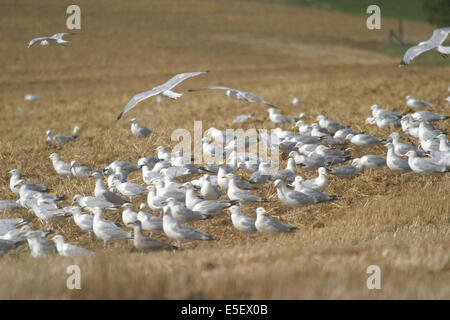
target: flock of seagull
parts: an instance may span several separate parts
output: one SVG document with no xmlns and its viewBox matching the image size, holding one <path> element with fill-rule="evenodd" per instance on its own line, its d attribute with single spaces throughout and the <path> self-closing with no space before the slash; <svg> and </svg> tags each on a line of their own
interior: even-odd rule
<svg viewBox="0 0 450 320">
<path fill-rule="evenodd" d="M 66 163 L 56 152 L 49 156 L 56 174 L 65 179 L 95 179 L 95 187 L 91 196 L 73 195 L 71 206 L 61 207 L 59 203 L 67 198 L 52 194 L 47 186 L 25 180 L 18 169 L 11 169 L 9 188 L 18 201 L 0 200 L 0 213 L 25 208 L 47 227 L 62 223 L 73 223 L 82 231 L 103 241 L 105 249 L 113 241 L 132 240 L 136 249 L 142 251 L 179 249 L 184 241 L 215 240 L 213 236 L 190 226 L 189 222 L 211 219 L 229 209 L 232 226 L 248 236 L 254 232 L 294 232 L 298 227 L 288 225 L 268 216 L 263 206 L 270 201 L 257 195 L 254 191 L 273 183 L 279 200 L 295 214 L 296 208 L 336 200 L 340 197 L 323 192 L 329 183 L 327 175 L 331 174 L 341 178 L 351 178 L 369 168 L 375 169 L 386 166 L 398 174 L 411 171 L 423 176 L 449 172 L 450 160 L 450 147 L 446 134 L 434 126 L 434 122 L 446 120 L 450 117 L 429 111 L 433 105 L 408 95 L 405 104 L 416 112 L 404 114 L 381 108 L 377 105 L 371 106 L 371 117 L 366 118 L 366 123 L 387 131 L 397 128 L 412 139 L 417 139 L 417 146 L 403 142 L 398 132 L 393 132 L 385 139 L 354 130 L 349 126 L 318 115 L 315 122 L 308 124 L 301 119 L 306 113 L 300 113 L 296 119 L 277 112 L 276 106 L 251 93 L 222 86 L 207 86 L 187 91 L 208 90 L 225 90 L 228 97 L 252 103 L 258 102 L 269 106 L 268 117 L 272 123 L 295 126 L 295 131 L 276 128 L 269 133 L 260 130 L 255 138 L 240 138 L 229 131 L 210 127 L 202 140 L 205 158 L 220 155 L 226 160 L 218 164 L 209 163 L 199 166 L 192 164 L 190 156 L 180 151 L 171 152 L 160 146 L 156 148 L 156 155 L 143 157 L 134 163 L 117 159 L 101 170 L 82 165 L 76 159 Z M 28 225 L 30 218 L 0 219 L 0 255 L 28 244 L 31 257 L 40 258 L 57 253 L 62 256 L 91 255 L 93 252 L 66 242 L 63 236 L 58 234 L 52 237 L 53 243 L 45 240 L 53 231 L 34 230 Z M 180 73 L 163 84 L 134 96 L 119 115 L 119 119 L 143 100 L 153 96 L 177 99 L 183 95 L 171 90 L 183 81 L 209 71 Z M 277 170 L 275 165 L 256 154 L 236 151 L 238 145 L 250 146 L 261 142 L 271 151 L 278 150 L 288 155 L 286 168 Z M 443 52 L 442 44 L 450 28 L 435 30 L 431 39 L 407 51 L 401 64 L 407 64 L 426 48 Z M 349 144 L 368 150 L 372 145 L 383 144 L 388 148 L 386 157 L 370 154 L 355 158 L 343 149 Z M 46 131 L 47 141 L 59 144 L 75 144 L 81 129 L 76 125 L 70 136 L 55 134 L 52 129 Z M 62 38 L 70 33 L 59 33 L 52 36 L 33 39 L 29 44 L 29 48 L 38 42 L 42 45 L 63 45 L 70 43 Z M 133 118 L 131 122 L 131 134 L 143 139 L 154 133 Z M 314 179 L 304 180 L 297 172 L 297 167 L 315 169 L 319 174 Z M 102 217 L 104 212 L 121 210 L 123 226 Z M 241 210 L 245 203 L 261 203 L 256 210 L 256 218 L 242 214 Z M 161 232 L 177 242 L 176 246 L 151 238 L 154 232 Z M 135 171 L 141 172 L 145 186 L 128 181 L 129 174 Z M 252 118 L 253 114 L 243 114 L 236 117 L 232 122 L 243 122 Z M 252 174 L 248 180 L 238 176 L 239 170 Z M 133 206 L 137 201 L 141 201 L 138 212 L 134 211 Z M 295 97 L 293 104 L 306 103 Z M 133 229 L 132 233 L 124 228 Z"/>
</svg>

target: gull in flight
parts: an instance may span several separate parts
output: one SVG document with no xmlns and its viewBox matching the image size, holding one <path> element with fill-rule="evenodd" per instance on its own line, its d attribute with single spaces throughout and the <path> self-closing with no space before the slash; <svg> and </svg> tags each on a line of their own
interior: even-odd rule
<svg viewBox="0 0 450 320">
<path fill-rule="evenodd" d="M 130 100 L 124 109 L 119 115 L 116 120 L 118 120 L 127 112 L 136 106 L 140 102 L 153 96 L 160 94 L 169 98 L 174 99 L 181 98 L 182 94 L 171 91 L 172 87 L 173 88 L 183 81 L 195 76 L 210 72 L 208 71 L 202 71 L 200 72 L 193 72 L 181 73 L 176 75 L 169 80 L 163 84 L 156 87 L 148 91 L 143 92 L 136 95 Z"/>
<path fill-rule="evenodd" d="M 64 40 L 63 37 L 67 35 L 74 35 L 74 33 L 57 33 L 49 37 L 41 37 L 35 38 L 30 41 L 27 48 L 31 48 L 35 43 L 40 42 L 40 45 L 44 46 L 51 45 L 61 45 L 65 47 L 65 44 L 70 43 L 70 41 Z"/>
<path fill-rule="evenodd" d="M 278 108 L 276 106 L 268 102 L 252 93 L 238 90 L 239 89 L 234 89 L 223 86 L 205 86 L 207 87 L 202 87 L 194 89 L 190 89 L 188 90 L 189 92 L 207 89 L 213 89 L 226 90 L 226 95 L 231 98 L 237 100 L 243 99 L 247 101 L 247 102 L 254 103 L 257 101 L 259 102 L 267 105 L 274 108 Z"/>
<path fill-rule="evenodd" d="M 428 40 L 421 42 L 417 45 L 408 49 L 405 53 L 399 66 L 407 65 L 415 58 L 421 54 L 427 51 L 434 49 L 439 53 L 445 58 L 450 54 L 450 46 L 442 46 L 442 44 L 445 40 L 450 32 L 450 27 L 445 27 L 447 28 L 442 28 L 434 30 L 433 34 Z"/>
</svg>

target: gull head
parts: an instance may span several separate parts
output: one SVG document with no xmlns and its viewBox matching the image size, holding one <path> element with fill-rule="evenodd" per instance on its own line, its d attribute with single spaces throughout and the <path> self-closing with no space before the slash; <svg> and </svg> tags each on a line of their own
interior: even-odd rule
<svg viewBox="0 0 450 320">
<path fill-rule="evenodd" d="M 129 121 L 133 124 L 139 125 L 137 124 L 139 124 L 137 119 L 135 118 L 133 118 Z"/>
<path fill-rule="evenodd" d="M 267 111 L 271 114 L 275 113 L 276 110 L 273 108 L 269 108 Z"/>
<path fill-rule="evenodd" d="M 76 167 L 80 166 L 79 165 L 78 161 L 76 160 L 72 160 L 70 164 L 70 166 L 71 168 Z"/>
<path fill-rule="evenodd" d="M 399 139 L 400 137 L 398 132 L 394 132 L 390 134 L 390 137 L 395 141 Z"/>
<path fill-rule="evenodd" d="M 374 111 L 379 109 L 379 106 L 375 104 L 371 106 L 371 110 Z"/>
<path fill-rule="evenodd" d="M 305 124 L 304 121 L 300 120 L 298 120 L 295 125 L 297 127 L 303 126 Z"/>
<path fill-rule="evenodd" d="M 234 205 L 228 208 L 228 211 L 229 209 L 231 215 L 236 214 L 240 214 L 241 210 L 240 206 L 236 205 Z"/>
<path fill-rule="evenodd" d="M 406 156 L 409 158 L 412 157 L 416 157 L 417 155 L 417 153 L 413 150 L 408 151 L 405 155 Z"/>
<path fill-rule="evenodd" d="M 124 203 L 122 206 L 122 208 L 128 209 L 132 209 L 132 203 Z"/>
<path fill-rule="evenodd" d="M 414 98 L 410 95 L 407 95 L 406 98 L 406 100 L 412 99 Z"/>
<path fill-rule="evenodd" d="M 18 169 L 13 169 L 8 172 L 13 176 L 19 176 L 20 174 L 20 173 Z"/>
<path fill-rule="evenodd" d="M 325 175 L 327 173 L 326 168 L 322 167 L 321 166 L 318 170 L 319 175 Z"/>
<path fill-rule="evenodd" d="M 389 142 L 384 145 L 388 148 L 386 149 L 392 149 L 393 148 L 393 144 L 390 142 Z"/>
<path fill-rule="evenodd" d="M 301 176 L 296 176 L 294 182 L 294 184 L 300 184 L 303 179 Z"/>
<path fill-rule="evenodd" d="M 147 208 L 147 204 L 145 203 L 141 203 L 139 207 L 140 210 L 146 210 Z"/>
<path fill-rule="evenodd" d="M 64 242 L 64 237 L 61 235 L 54 235 L 56 236 L 52 237 L 52 239 L 55 243 L 56 244 L 63 244 Z"/>
<path fill-rule="evenodd" d="M 256 210 L 257 216 L 260 216 L 265 214 L 266 212 L 266 210 L 262 207 L 258 207 Z"/>
<path fill-rule="evenodd" d="M 82 196 L 78 194 L 77 194 L 73 197 L 72 202 L 72 204 L 76 204 L 75 203 L 79 204 L 80 200 L 81 202 Z"/>
<path fill-rule="evenodd" d="M 346 134 L 345 140 L 351 140 L 354 136 L 355 138 L 355 135 L 351 133 L 347 135 Z"/>
<path fill-rule="evenodd" d="M 53 134 L 53 130 L 49 129 L 51 130 L 46 130 L 46 134 L 48 138 L 49 137 Z"/>
<path fill-rule="evenodd" d="M 53 161 L 59 160 L 59 155 L 57 153 L 53 153 L 48 157 Z"/>
<path fill-rule="evenodd" d="M 360 160 L 360 158 L 357 158 L 353 159 L 353 160 L 351 164 L 354 166 L 358 166 L 360 163 L 361 158 Z"/>
<path fill-rule="evenodd" d="M 324 115 L 318 115 L 316 119 L 316 121 L 318 121 L 325 120 L 326 119 Z"/>
<path fill-rule="evenodd" d="M 91 177 L 93 177 L 95 179 L 101 179 L 102 177 L 102 173 L 98 171 L 94 171 L 91 175 Z"/>
<path fill-rule="evenodd" d="M 279 188 L 280 187 L 283 185 L 283 181 L 281 179 L 277 179 L 274 183 L 275 187 Z"/>
<path fill-rule="evenodd" d="M 291 151 L 288 156 L 290 157 L 288 158 L 292 158 L 299 155 L 300 154 L 296 151 Z"/>
<path fill-rule="evenodd" d="M 158 146 L 156 149 L 157 152 L 165 152 L 165 148 L 162 146 Z"/>
</svg>

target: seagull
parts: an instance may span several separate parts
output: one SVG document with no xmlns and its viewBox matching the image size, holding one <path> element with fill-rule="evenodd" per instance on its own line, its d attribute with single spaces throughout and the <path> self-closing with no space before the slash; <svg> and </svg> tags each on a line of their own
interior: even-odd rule
<svg viewBox="0 0 450 320">
<path fill-rule="evenodd" d="M 6 200 L 0 200 L 0 213 L 4 213 L 6 210 L 11 211 L 13 211 L 20 208 L 20 205 L 17 203 L 12 201 Z"/>
<path fill-rule="evenodd" d="M 367 146 L 378 143 L 385 142 L 386 140 L 373 136 L 365 134 L 355 134 L 357 135 L 352 134 L 348 134 L 346 137 L 347 141 L 348 140 L 353 144 L 357 146 Z"/>
<path fill-rule="evenodd" d="M 122 198 L 118 195 L 106 188 L 103 182 L 102 175 L 100 172 L 94 172 L 91 176 L 95 179 L 95 183 L 94 196 L 102 199 L 117 205 L 122 205 L 127 202 L 127 201 Z"/>
<path fill-rule="evenodd" d="M 182 94 L 171 91 L 172 87 L 173 88 L 183 81 L 196 76 L 210 72 L 208 71 L 202 71 L 200 72 L 193 72 L 181 73 L 176 75 L 169 80 L 163 84 L 156 87 L 148 91 L 143 92 L 136 95 L 130 100 L 124 109 L 119 115 L 116 120 L 118 120 L 127 112 L 136 106 L 140 102 L 153 96 L 161 94 L 169 98 L 174 99 L 181 98 Z"/>
<path fill-rule="evenodd" d="M 379 156 L 371 154 L 367 154 L 360 158 L 359 163 L 362 169 L 367 168 L 374 168 L 374 169 L 382 167 L 386 165 L 386 158 Z"/>
<path fill-rule="evenodd" d="M 229 210 L 231 214 L 231 218 L 233 226 L 238 230 L 247 234 L 247 241 L 248 241 L 250 233 L 258 231 L 256 230 L 255 223 L 256 219 L 242 214 L 241 211 L 241 207 L 236 205 L 235 205 L 231 207 L 230 206 Z"/>
<path fill-rule="evenodd" d="M 419 55 L 425 52 L 433 49 L 440 53 L 445 58 L 450 52 L 450 47 L 441 46 L 445 40 L 450 32 L 450 27 L 445 28 L 441 28 L 434 30 L 432 36 L 428 40 L 421 42 L 417 45 L 408 49 L 405 53 L 403 57 L 399 66 L 407 65 L 415 58 Z"/>
<path fill-rule="evenodd" d="M 322 167 L 321 166 L 318 170 L 318 177 L 314 179 L 306 180 L 301 182 L 301 184 L 309 188 L 314 189 L 319 191 L 323 191 L 328 184 L 328 180 L 326 176 L 326 168 Z"/>
<path fill-rule="evenodd" d="M 248 102 L 254 103 L 257 101 L 261 103 L 265 104 L 271 107 L 276 108 L 276 106 L 268 102 L 252 93 L 238 90 L 239 89 L 234 89 L 223 86 L 205 86 L 207 87 L 202 87 L 194 89 L 189 89 L 188 91 L 190 92 L 207 89 L 213 89 L 226 90 L 226 95 L 231 98 L 237 100 L 243 99 L 247 101 Z"/>
<path fill-rule="evenodd" d="M 25 240 L 17 240 L 19 241 L 12 240 L 8 240 L 0 239 L 0 255 L 5 254 L 9 251 L 12 250 L 16 249 L 23 245 L 25 242 Z"/>
<path fill-rule="evenodd" d="M 425 175 L 429 175 L 437 173 L 441 173 L 450 172 L 450 169 L 447 169 L 445 165 L 440 165 L 432 161 L 432 159 L 419 157 L 416 152 L 411 150 L 406 153 L 406 155 L 408 158 L 408 163 L 413 172 L 420 174 L 424 177 Z"/>
<path fill-rule="evenodd" d="M 141 126 L 136 118 L 133 118 L 130 120 L 131 124 L 131 131 L 134 136 L 143 138 L 149 136 L 153 131 L 143 126 Z"/>
<path fill-rule="evenodd" d="M 55 235 L 52 239 L 56 246 L 57 251 L 60 256 L 72 257 L 82 255 L 92 255 L 95 253 L 93 252 L 85 249 L 65 242 L 64 236 L 60 235 Z"/>
<path fill-rule="evenodd" d="M 52 153 L 49 157 L 51 160 L 54 168 L 58 175 L 60 175 L 68 178 L 69 179 L 73 176 L 72 174 L 70 165 L 61 160 L 60 159 L 58 154 L 56 153 Z"/>
<path fill-rule="evenodd" d="M 181 242 L 192 240 L 216 240 L 212 236 L 201 231 L 192 228 L 177 220 L 172 216 L 170 207 L 165 205 L 164 209 L 163 222 L 163 231 L 168 237 L 176 240 L 178 244 L 178 247 L 181 247 Z"/>
<path fill-rule="evenodd" d="M 222 201 L 210 200 L 204 200 L 195 195 L 192 183 L 185 183 L 182 188 L 186 189 L 186 199 L 185 203 L 187 208 L 191 209 L 192 211 L 197 212 L 210 217 L 214 216 L 220 213 L 225 209 L 230 207 L 238 203 L 238 201 L 230 201 L 226 200 Z"/>
<path fill-rule="evenodd" d="M 407 96 L 406 97 L 406 105 L 412 108 L 418 108 L 427 107 L 431 108 L 433 104 L 416 99 L 410 95 L 409 95 Z"/>
<path fill-rule="evenodd" d="M 26 94 L 24 98 L 26 102 L 27 101 L 36 101 L 41 99 L 41 97 L 33 94 Z"/>
<path fill-rule="evenodd" d="M 177 250 L 178 248 L 174 246 L 168 244 L 151 238 L 144 235 L 142 231 L 142 223 L 138 220 L 131 224 L 134 230 L 134 238 L 133 242 L 136 249 L 140 251 L 166 250 Z"/>
<path fill-rule="evenodd" d="M 40 42 L 40 45 L 44 46 L 51 45 L 60 45 L 65 46 L 65 44 L 70 43 L 70 41 L 64 40 L 63 37 L 67 35 L 75 35 L 75 33 L 57 33 L 49 37 L 41 37 L 35 38 L 30 41 L 27 48 L 31 48 L 35 43 Z"/>
<path fill-rule="evenodd" d="M 237 184 L 237 177 L 236 177 L 231 173 L 226 175 L 227 179 L 228 177 L 229 184 L 227 192 L 227 195 L 230 200 L 236 200 L 240 202 L 240 203 L 251 202 L 268 202 L 268 200 L 252 194 L 247 192 L 247 191 L 240 189 Z"/>
<path fill-rule="evenodd" d="M 134 210 L 133 212 L 132 204 L 130 203 L 126 203 L 121 206 L 124 208 L 124 209 L 122 213 L 122 220 L 126 227 L 132 227 L 132 225 L 131 224 L 135 222 L 137 219 L 137 214 Z"/>
<path fill-rule="evenodd" d="M 62 135 L 53 133 L 53 130 L 47 130 L 46 133 L 47 137 L 47 141 L 58 143 L 66 143 L 74 140 L 78 137 L 77 135 L 67 136 Z"/>
<path fill-rule="evenodd" d="M 91 237 L 91 233 L 93 230 L 93 224 L 94 216 L 92 215 L 83 213 L 80 207 L 75 206 L 71 208 L 68 211 L 72 213 L 74 220 L 75 224 L 81 229 L 84 231 L 87 231 L 89 235 L 89 240 Z"/>
<path fill-rule="evenodd" d="M 408 161 L 403 159 L 396 154 L 395 151 L 394 145 L 391 143 L 387 143 L 386 146 L 388 150 L 386 159 L 386 163 L 389 169 L 395 172 L 402 172 L 411 171 L 411 169 L 408 163 Z"/>
<path fill-rule="evenodd" d="M 96 207 L 92 209 L 94 213 L 93 228 L 94 233 L 96 236 L 104 241 L 104 248 L 106 248 L 107 243 L 110 241 L 115 241 L 127 239 L 133 239 L 132 235 L 128 231 L 123 230 L 111 221 L 106 220 L 102 218 L 102 208 Z"/>
<path fill-rule="evenodd" d="M 420 151 L 415 147 L 415 146 L 404 143 L 400 141 L 400 137 L 399 133 L 395 132 L 394 132 L 389 136 L 393 139 L 391 143 L 393 147 L 394 151 L 397 156 L 405 156 L 408 151 L 412 150 L 418 152 Z"/>
<path fill-rule="evenodd" d="M 246 121 L 247 120 L 251 119 L 254 116 L 251 114 L 242 114 L 238 115 L 234 118 L 233 123 L 241 123 Z M 448 98 L 450 99 L 450 97 Z M 450 102 L 450 100 L 448 101 Z"/>
<path fill-rule="evenodd" d="M 208 218 L 203 214 L 199 212 L 195 211 L 192 210 L 188 208 L 182 203 L 178 202 L 173 198 L 169 198 L 165 201 L 170 208 L 172 217 L 179 221 L 184 222 L 200 220 L 204 220 Z"/>
<path fill-rule="evenodd" d="M 220 198 L 222 194 L 221 193 L 219 189 L 211 183 L 210 178 L 208 174 L 205 174 L 203 184 L 200 191 L 201 196 L 206 200 L 216 200 Z"/>
<path fill-rule="evenodd" d="M 284 181 L 279 179 L 274 182 L 277 191 L 277 195 L 279 200 L 285 205 L 293 209 L 292 210 L 291 214 L 294 214 L 296 207 L 319 203 L 314 197 L 313 197 L 304 193 L 293 190 L 288 189 Z"/>
<path fill-rule="evenodd" d="M 257 217 L 255 222 L 255 226 L 258 232 L 262 233 L 271 232 L 291 232 L 295 231 L 298 227 L 293 227 L 286 224 L 284 224 L 272 218 L 265 215 L 266 210 L 264 208 L 260 207 L 256 209 Z"/>
<path fill-rule="evenodd" d="M 152 235 L 152 231 L 163 231 L 162 222 L 163 224 L 162 219 L 151 214 L 146 211 L 147 207 L 146 203 L 141 203 L 140 208 L 140 210 L 137 215 L 137 220 L 140 221 L 142 229 L 151 232 L 150 236 Z"/>
<path fill-rule="evenodd" d="M 298 176 L 296 178 L 295 191 L 302 193 L 313 198 L 317 201 L 317 203 L 330 201 L 339 199 L 339 197 L 334 195 L 329 195 L 325 193 L 306 186 L 305 185 L 301 183 L 302 177 Z M 299 178 L 298 180 L 296 179 Z"/>
<path fill-rule="evenodd" d="M 435 113 L 428 111 L 418 111 L 413 114 L 412 115 L 412 119 L 418 121 L 423 121 L 432 122 L 441 120 L 445 120 L 449 118 L 450 118 L 449 116 L 445 116 L 437 113 Z"/>
<path fill-rule="evenodd" d="M 336 122 L 332 120 L 326 119 L 327 118 L 323 115 L 318 115 L 316 119 L 320 127 L 326 129 L 331 132 L 337 132 L 338 130 L 347 128 L 348 127 L 344 125 Z"/>
<path fill-rule="evenodd" d="M 30 255 L 34 258 L 43 258 L 48 257 L 48 255 L 57 253 L 56 247 L 51 243 L 43 239 L 42 235 L 40 231 L 28 231 L 25 235 L 26 238 L 31 251 Z"/>
<path fill-rule="evenodd" d="M 294 125 L 297 121 L 296 119 L 288 117 L 278 113 L 276 113 L 276 110 L 272 107 L 267 110 L 269 113 L 269 117 L 270 121 L 277 124 L 286 123 L 294 123 Z"/>
<path fill-rule="evenodd" d="M 130 198 L 130 202 L 131 201 L 135 198 L 140 196 L 144 194 L 144 190 L 142 186 L 129 182 L 122 182 L 118 180 L 114 180 L 113 184 L 112 185 L 122 194 Z"/>
<path fill-rule="evenodd" d="M 89 167 L 80 165 L 77 160 L 73 160 L 70 164 L 72 176 L 76 178 L 86 178 L 95 170 Z"/>
<path fill-rule="evenodd" d="M 8 172 L 11 174 L 10 183 L 10 188 L 13 193 L 18 195 L 19 193 L 19 188 L 15 187 L 18 181 L 21 180 L 21 174 L 19 170 L 17 169 L 13 169 Z M 46 185 L 40 184 L 36 184 L 31 182 L 25 181 L 26 189 L 31 190 L 38 192 L 46 192 L 53 191 L 45 186 Z"/>
<path fill-rule="evenodd" d="M 362 171 L 362 167 L 360 165 L 360 159 L 358 158 L 354 158 L 351 164 L 342 165 L 342 166 L 329 169 L 325 169 L 328 170 L 326 171 L 341 178 L 354 176 Z"/>
<path fill-rule="evenodd" d="M 265 184 L 269 179 L 271 175 L 270 174 L 269 170 L 271 166 L 271 164 L 266 162 L 261 162 L 258 167 L 258 170 L 252 173 L 251 177 L 249 178 L 249 182 L 253 184 Z"/>
<path fill-rule="evenodd" d="M 270 177 L 270 180 L 273 181 L 280 179 L 284 180 L 285 181 L 293 181 L 295 177 L 295 162 L 294 158 L 290 157 L 288 160 L 286 169 L 278 171 L 278 172 Z"/>
<path fill-rule="evenodd" d="M 117 210 L 117 208 L 115 204 L 100 198 L 91 196 L 83 197 L 81 195 L 77 194 L 73 197 L 72 202 L 72 204 L 78 203 L 82 208 L 87 208 L 92 209 L 96 207 L 98 207 L 104 209 L 113 210 Z"/>
</svg>

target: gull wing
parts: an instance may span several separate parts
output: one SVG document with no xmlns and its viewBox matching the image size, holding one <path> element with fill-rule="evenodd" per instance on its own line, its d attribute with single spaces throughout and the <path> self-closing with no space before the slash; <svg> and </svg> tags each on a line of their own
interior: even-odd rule
<svg viewBox="0 0 450 320">
<path fill-rule="evenodd" d="M 64 36 L 69 35 L 73 35 L 76 33 L 57 33 L 53 35 L 49 38 L 57 40 L 59 39 L 62 39 Z"/>
<path fill-rule="evenodd" d="M 233 89 L 223 86 L 204 86 L 206 87 L 202 87 L 193 89 L 188 89 L 189 92 L 202 90 L 207 89 L 216 89 L 227 90 L 231 90 Z"/>
<path fill-rule="evenodd" d="M 146 99 L 156 95 L 160 93 L 173 88 L 180 83 L 185 80 L 192 77 L 209 72 L 210 71 L 202 71 L 200 72 L 190 72 L 178 74 L 173 77 L 169 80 L 163 84 L 152 89 L 148 91 L 143 92 L 136 95 L 130 100 L 124 109 L 119 115 L 117 119 L 118 120 L 127 112 L 136 106 L 140 102 Z"/>
<path fill-rule="evenodd" d="M 40 42 L 40 41 L 49 39 L 49 37 L 37 37 L 39 38 L 35 38 L 30 41 L 28 45 L 28 48 L 32 47 L 35 43 Z"/>
<path fill-rule="evenodd" d="M 249 97 L 254 99 L 262 103 L 274 108 L 278 108 L 276 106 L 268 102 L 252 93 L 248 92 L 243 92 L 244 95 L 247 100 Z"/>
<path fill-rule="evenodd" d="M 408 49 L 405 53 L 400 65 L 401 66 L 409 64 L 411 61 L 419 55 L 438 46 L 444 42 L 450 32 L 450 27 L 445 28 L 436 29 L 428 40 L 422 42 L 415 46 Z"/>
</svg>

